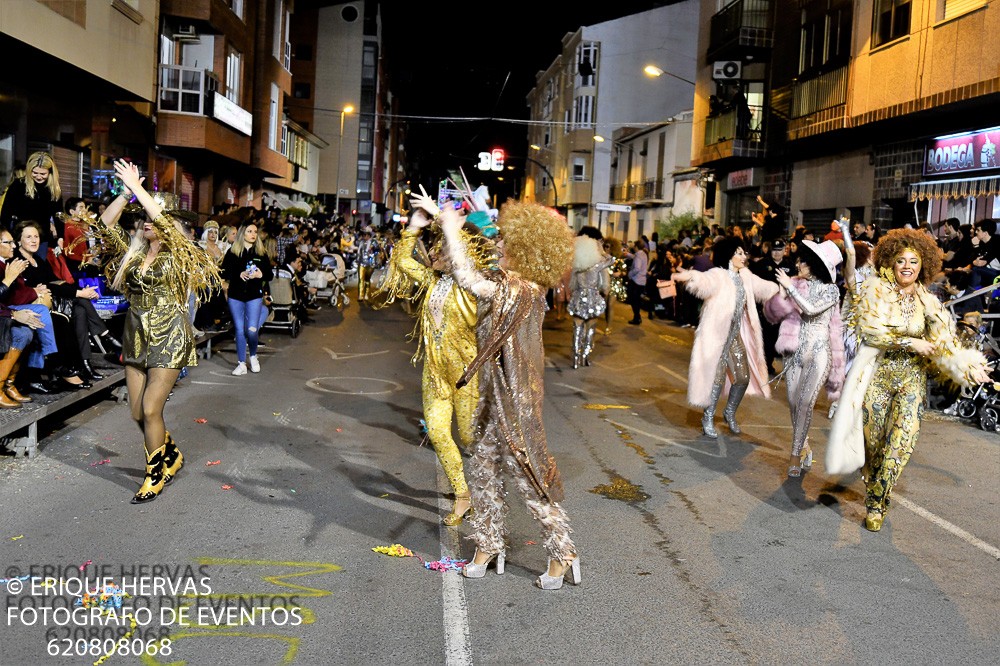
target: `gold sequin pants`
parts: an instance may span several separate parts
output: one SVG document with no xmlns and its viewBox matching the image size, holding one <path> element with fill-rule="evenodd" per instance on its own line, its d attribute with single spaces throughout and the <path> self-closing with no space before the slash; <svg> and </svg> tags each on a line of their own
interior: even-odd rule
<svg viewBox="0 0 1000 666">
<path fill-rule="evenodd" d="M 863 421 L 866 452 L 866 509 L 884 512 L 889 508 L 891 491 L 908 461 L 918 438 L 926 387 L 926 375 L 920 360 L 909 352 L 893 350 L 886 353 L 868 388 L 863 405 Z"/>
<path fill-rule="evenodd" d="M 505 541 L 508 534 L 507 523 L 508 505 L 506 501 L 505 474 L 512 478 L 530 513 L 540 523 L 544 537 L 543 545 L 550 558 L 566 562 L 576 555 L 576 548 L 570 537 L 571 531 L 568 518 L 563 508 L 557 503 L 550 502 L 538 493 L 506 445 L 488 433 L 475 446 L 470 464 L 472 502 L 475 512 L 468 521 L 472 531 L 471 538 L 481 553 L 495 554 L 505 550 Z"/>
<path fill-rule="evenodd" d="M 360 265 L 358 267 L 358 287 L 359 291 L 358 300 L 362 302 L 367 301 L 369 297 L 371 277 L 374 269 L 370 266 Z"/>
<path fill-rule="evenodd" d="M 427 376 L 430 371 L 425 367 L 423 386 L 423 411 L 429 438 L 452 488 L 456 495 L 466 495 L 469 491 L 464 474 L 462 457 L 459 448 L 452 435 L 453 414 L 457 420 L 459 437 L 463 447 L 471 446 L 474 436 L 475 411 L 478 400 L 478 378 L 474 375 L 469 383 L 461 389 L 452 389 L 452 396 L 440 397 Z"/>
</svg>

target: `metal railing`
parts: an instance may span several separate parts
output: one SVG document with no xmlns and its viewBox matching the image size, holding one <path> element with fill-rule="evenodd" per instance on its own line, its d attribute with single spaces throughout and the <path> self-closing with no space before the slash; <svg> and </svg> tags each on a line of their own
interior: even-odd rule
<svg viewBox="0 0 1000 666">
<path fill-rule="evenodd" d="M 647 179 L 640 183 L 628 183 L 612 186 L 610 190 L 610 200 L 613 202 L 637 202 L 663 199 L 664 183 L 664 178 Z"/>
<path fill-rule="evenodd" d="M 806 81 L 798 82 L 793 86 L 791 112 L 792 118 L 799 118 L 829 108 L 846 103 L 848 75 L 848 67 L 843 67 Z"/>
<path fill-rule="evenodd" d="M 160 73 L 158 103 L 158 110 L 193 115 L 205 115 L 206 107 L 205 96 L 218 90 L 219 81 L 213 73 L 205 69 L 175 65 L 160 65 Z"/>
<path fill-rule="evenodd" d="M 759 142 L 763 140 L 762 131 L 763 107 L 758 105 L 749 106 L 749 117 L 745 127 L 738 125 L 737 110 L 733 109 L 719 115 L 706 118 L 705 145 L 707 146 L 726 141 L 738 139 Z"/>
<path fill-rule="evenodd" d="M 739 40 L 744 29 L 749 28 L 753 32 L 767 31 L 770 27 L 769 15 L 770 11 L 770 0 L 736 0 L 711 17 L 709 53 L 715 52 L 729 44 Z"/>
</svg>

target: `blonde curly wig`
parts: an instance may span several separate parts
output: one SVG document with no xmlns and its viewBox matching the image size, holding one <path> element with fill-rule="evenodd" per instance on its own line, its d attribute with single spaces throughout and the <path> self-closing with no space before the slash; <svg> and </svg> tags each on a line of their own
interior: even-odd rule
<svg viewBox="0 0 1000 666">
<path fill-rule="evenodd" d="M 511 269 L 526 279 L 546 289 L 559 284 L 571 265 L 573 256 L 573 234 L 569 228 L 566 219 L 551 209 L 533 202 L 509 201 L 501 207 L 497 224 L 504 243 L 503 252 Z"/>
<path fill-rule="evenodd" d="M 888 231 L 878 242 L 874 250 L 874 265 L 881 272 L 885 269 L 891 272 L 896 257 L 906 250 L 912 250 L 918 255 L 921 261 L 921 270 L 917 280 L 924 285 L 929 285 L 942 270 L 942 252 L 931 237 L 924 232 L 916 230 L 902 228 Z"/>
</svg>

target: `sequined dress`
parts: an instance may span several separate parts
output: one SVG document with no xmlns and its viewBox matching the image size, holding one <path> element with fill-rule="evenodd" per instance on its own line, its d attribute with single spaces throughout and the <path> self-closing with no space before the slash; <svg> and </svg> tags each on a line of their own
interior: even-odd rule
<svg viewBox="0 0 1000 666">
<path fill-rule="evenodd" d="M 570 281 L 570 296 L 567 308 L 570 315 L 579 319 L 588 320 L 600 317 L 605 313 L 606 301 L 602 293 L 608 290 L 608 264 L 605 260 L 584 270 L 573 272 Z"/>
</svg>

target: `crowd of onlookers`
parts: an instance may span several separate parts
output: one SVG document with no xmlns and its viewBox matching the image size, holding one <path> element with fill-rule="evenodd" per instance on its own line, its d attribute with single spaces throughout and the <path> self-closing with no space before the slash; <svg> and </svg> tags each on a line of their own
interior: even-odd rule
<svg viewBox="0 0 1000 666">
<path fill-rule="evenodd" d="M 107 362 L 121 363 L 120 329 L 113 315 L 125 307 L 124 299 L 110 289 L 91 248 L 94 242 L 86 233 L 87 225 L 104 212 L 110 196 L 87 201 L 79 197 L 62 197 L 57 166 L 48 152 L 32 153 L 23 169 L 16 170 L 0 198 L 0 407 L 13 409 L 31 400 L 30 394 L 90 388 L 108 372 L 108 363 L 92 363 L 102 355 Z M 288 305 L 303 324 L 313 322 L 311 314 L 318 308 L 316 271 L 328 271 L 365 262 L 370 268 L 380 266 L 391 249 L 391 236 L 322 212 L 307 217 L 285 213 L 273 204 L 260 208 L 220 205 L 208 219 L 178 208 L 175 196 L 161 193 L 164 206 L 186 230 L 190 238 L 219 263 L 227 288 L 198 303 L 191 295 L 190 316 L 195 335 L 234 328 L 241 363 L 233 374 L 260 370 L 256 355 L 259 331 L 271 315 L 270 279 L 287 278 L 295 298 Z M 131 234 L 142 224 L 144 212 L 127 208 L 118 224 Z M 255 271 L 248 273 L 247 257 L 255 262 Z"/>
</svg>

